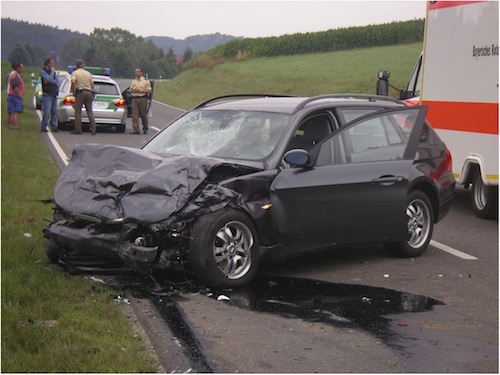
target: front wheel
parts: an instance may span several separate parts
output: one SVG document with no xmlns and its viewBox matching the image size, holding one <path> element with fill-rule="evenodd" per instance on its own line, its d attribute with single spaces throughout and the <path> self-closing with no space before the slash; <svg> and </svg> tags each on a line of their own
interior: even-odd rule
<svg viewBox="0 0 500 375">
<path fill-rule="evenodd" d="M 260 260 L 260 253 L 258 236 L 254 224 L 246 215 L 238 211 L 230 209 L 223 210 L 200 217 L 193 227 L 190 243 L 189 258 L 196 277 L 210 287 L 235 287 L 244 285 L 249 283 L 257 273 Z"/>
<path fill-rule="evenodd" d="M 498 186 L 489 186 L 485 185 L 483 181 L 480 173 L 475 173 L 472 189 L 472 196 L 471 194 L 473 208 L 476 216 L 485 219 L 489 219 L 493 218 L 497 215 L 498 203 Z"/>
<path fill-rule="evenodd" d="M 384 245 L 389 251 L 395 255 L 408 258 L 420 256 L 426 249 L 432 237 L 434 223 L 433 218 L 433 208 L 427 195 L 419 191 L 414 191 L 409 194 L 406 212 L 408 220 L 408 232 L 410 237 L 408 241 L 385 243 Z"/>
</svg>

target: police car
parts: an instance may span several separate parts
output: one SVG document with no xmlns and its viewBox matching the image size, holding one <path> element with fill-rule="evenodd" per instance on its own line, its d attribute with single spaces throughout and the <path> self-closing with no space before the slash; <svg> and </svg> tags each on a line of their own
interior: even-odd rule
<svg viewBox="0 0 500 375">
<path fill-rule="evenodd" d="M 114 126 L 117 132 L 124 132 L 126 127 L 127 113 L 126 102 L 121 93 L 119 86 L 110 76 L 111 68 L 89 67 L 84 68 L 92 74 L 94 82 L 94 92 L 93 111 L 97 127 L 107 127 Z M 68 66 L 68 75 L 60 77 L 59 83 L 58 104 L 58 128 L 74 127 L 75 115 L 74 105 L 76 100 L 74 95 L 71 91 L 71 73 L 75 70 L 75 66 Z M 87 129 L 89 125 L 89 119 L 84 105 L 82 107 L 82 126 Z"/>
</svg>

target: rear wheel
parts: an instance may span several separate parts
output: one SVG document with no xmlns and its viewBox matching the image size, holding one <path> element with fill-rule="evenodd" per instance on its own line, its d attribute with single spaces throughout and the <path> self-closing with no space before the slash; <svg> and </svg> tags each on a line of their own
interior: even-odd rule
<svg viewBox="0 0 500 375">
<path fill-rule="evenodd" d="M 434 223 L 433 218 L 433 209 L 430 201 L 426 194 L 420 191 L 414 191 L 409 194 L 406 212 L 408 220 L 408 232 L 410 236 L 408 241 L 385 243 L 386 248 L 395 255 L 403 257 L 416 257 L 421 255 L 427 248 L 432 236 Z"/>
<path fill-rule="evenodd" d="M 257 232 L 251 220 L 244 214 L 230 208 L 200 217 L 193 227 L 189 255 L 190 260 L 195 276 L 208 286 L 215 287 L 233 287 L 245 285 L 251 281 L 258 271 L 260 256 Z"/>
<path fill-rule="evenodd" d="M 475 174 L 472 187 L 472 196 L 471 194 L 473 208 L 475 213 L 477 217 L 481 218 L 486 219 L 494 218 L 497 214 L 498 205 L 498 186 L 489 186 L 485 185 L 483 181 L 480 173 L 479 172 Z"/>
</svg>

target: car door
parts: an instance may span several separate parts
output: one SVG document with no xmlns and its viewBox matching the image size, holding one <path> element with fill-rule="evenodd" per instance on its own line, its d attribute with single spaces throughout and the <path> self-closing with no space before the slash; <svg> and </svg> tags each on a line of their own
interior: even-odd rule
<svg viewBox="0 0 500 375">
<path fill-rule="evenodd" d="M 408 189 L 408 181 L 427 111 L 426 107 L 399 108 L 381 111 L 361 117 L 347 124 L 317 146 L 311 153 L 314 163 L 313 167 L 288 168 L 281 171 L 273 182 L 270 191 L 272 207 L 271 212 L 273 224 L 279 240 L 285 244 L 338 244 L 408 240 L 406 209 Z"/>
</svg>

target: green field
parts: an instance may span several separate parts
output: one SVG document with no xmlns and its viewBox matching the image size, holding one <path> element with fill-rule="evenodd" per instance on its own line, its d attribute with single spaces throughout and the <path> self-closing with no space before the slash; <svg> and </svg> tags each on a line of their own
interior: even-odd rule
<svg viewBox="0 0 500 375">
<path fill-rule="evenodd" d="M 237 62 L 228 62 L 205 68 L 194 68 L 186 71 L 169 82 L 158 82 L 155 86 L 155 99 L 183 109 L 189 109 L 212 96 L 240 93 L 258 93 L 308 96 L 329 93 L 375 93 L 378 71 L 383 69 L 391 72 L 391 84 L 400 88 L 405 87 L 417 59 L 422 49 L 422 43 L 372 48 L 316 54 L 261 58 Z M 391 89 L 390 96 L 398 96 L 397 92 Z"/>
<path fill-rule="evenodd" d="M 2 306 L 2 372 L 154 372 L 158 363 L 144 350 L 143 343 L 130 328 L 122 307 L 112 297 L 119 292 L 48 268 L 43 246 L 42 229 L 52 214 L 51 206 L 38 202 L 51 197 L 59 173 L 42 140 L 37 121 L 29 107 L 31 98 L 25 97 L 25 112 L 21 115 L 20 132 L 1 127 L 2 187 L 1 230 L 2 252 L 1 276 Z M 269 58 L 261 58 L 188 70 L 171 81 L 156 83 L 155 100 L 186 109 L 213 96 L 238 93 L 260 93 L 298 95 L 315 95 L 327 93 L 374 93 L 378 69 L 391 70 L 392 82 L 395 86 L 403 87 L 421 50 L 420 43 L 390 47 L 361 49 L 341 52 Z M 31 92 L 29 74 L 33 70 L 38 74 L 39 68 L 30 68 L 24 74 L 28 94 Z M 2 63 L 2 78 L 9 72 L 8 64 Z M 2 122 L 6 116 L 6 107 L 2 106 Z M 5 89 L 1 99 L 5 104 Z"/>
</svg>

